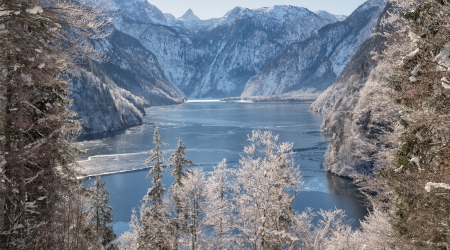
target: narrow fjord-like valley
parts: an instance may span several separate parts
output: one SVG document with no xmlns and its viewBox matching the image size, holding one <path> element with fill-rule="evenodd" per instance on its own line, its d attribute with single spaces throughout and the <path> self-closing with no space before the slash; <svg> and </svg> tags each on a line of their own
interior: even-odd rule
<svg viewBox="0 0 450 250">
<path fill-rule="evenodd" d="M 0 0 L 0 249 L 335 249 L 450 249 L 450 129 L 450 0 L 366 0 L 348 16 L 291 5 L 278 5 L 256 8 L 234 7 L 221 17 L 201 20 L 191 8 L 179 17 L 164 12 L 148 0 Z"/>
</svg>

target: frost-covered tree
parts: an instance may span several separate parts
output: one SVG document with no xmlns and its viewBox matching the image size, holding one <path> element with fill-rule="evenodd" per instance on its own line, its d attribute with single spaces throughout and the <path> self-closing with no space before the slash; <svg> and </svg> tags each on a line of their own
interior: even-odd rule
<svg viewBox="0 0 450 250">
<path fill-rule="evenodd" d="M 22 248 L 49 249 L 54 248 L 50 239 L 57 229 L 51 228 L 56 225 L 53 221 L 62 188 L 67 188 L 67 183 L 63 183 L 62 176 L 70 174 L 70 167 L 74 160 L 74 147 L 71 142 L 78 130 L 78 123 L 70 119 L 73 115 L 68 109 L 70 102 L 67 97 L 69 84 L 64 79 L 64 74 L 74 58 L 87 57 L 100 58 L 90 45 L 90 39 L 103 37 L 108 34 L 108 14 L 99 4 L 89 6 L 78 0 L 21 0 L 9 1 L 1 0 L 0 5 L 0 45 L 2 52 L 0 56 L 0 146 L 3 193 L 1 224 L 0 248 Z"/>
<path fill-rule="evenodd" d="M 131 219 L 129 223 L 129 225 L 130 229 L 122 234 L 119 238 L 118 240 L 119 248 L 123 250 L 133 250 L 138 249 L 138 233 L 140 230 L 140 225 L 139 220 L 136 213 L 137 213 L 135 208 L 133 208 L 132 211 Z"/>
<path fill-rule="evenodd" d="M 206 200 L 206 177 L 204 171 L 198 168 L 195 168 L 187 174 L 187 178 L 182 179 L 182 187 L 179 191 L 181 214 L 184 221 L 182 231 L 180 237 L 181 249 L 203 249 L 205 244 L 205 233 L 206 227 L 204 219 L 205 218 Z"/>
<path fill-rule="evenodd" d="M 146 159 L 145 164 L 153 164 L 150 169 L 147 178 L 152 177 L 152 181 L 153 187 L 149 188 L 147 194 L 142 200 L 143 204 L 141 208 L 141 213 L 140 222 L 141 226 L 138 235 L 138 249 L 168 249 L 169 244 L 167 239 L 168 231 L 169 214 L 163 200 L 165 189 L 162 182 L 162 175 L 165 171 L 165 155 L 160 147 L 167 145 L 167 143 L 161 141 L 158 129 L 156 127 L 153 136 L 153 142 L 156 146 L 148 152 L 152 154 L 150 157 Z"/>
<path fill-rule="evenodd" d="M 392 66 L 394 73 L 390 80 L 392 87 L 395 92 L 394 99 L 401 106 L 400 121 L 404 129 L 402 136 L 402 142 L 397 151 L 394 166 L 382 173 L 396 196 L 395 204 L 397 209 L 395 217 L 394 226 L 405 239 L 415 243 L 417 247 L 434 249 L 450 247 L 449 227 L 450 219 L 450 190 L 443 187 L 450 184 L 450 152 L 448 148 L 450 141 L 450 82 L 450 44 L 449 40 L 450 30 L 450 1 L 424 0 L 401 13 L 406 28 L 394 34 L 391 39 L 392 43 L 388 50 L 391 56 Z M 437 188 L 427 189 L 429 183 L 435 183 Z M 405 2 L 415 3 L 416 1 L 398 1 L 401 5 Z"/>
<path fill-rule="evenodd" d="M 208 229 L 209 235 L 208 241 L 210 248 L 222 250 L 223 249 L 230 249 L 234 241 L 233 226 L 233 205 L 230 200 L 230 196 L 232 192 L 232 184 L 233 172 L 227 168 L 226 159 L 223 159 L 214 169 L 207 180 L 206 207 L 205 224 L 212 228 Z"/>
<path fill-rule="evenodd" d="M 109 249 L 114 249 L 116 245 L 112 243 L 116 237 L 111 224 L 113 222 L 112 211 L 112 207 L 108 206 L 109 197 L 109 193 L 105 188 L 105 183 L 101 183 L 101 178 L 97 175 L 95 181 L 89 185 L 88 189 L 90 202 L 90 211 L 93 222 L 92 224 L 93 228 L 92 228 L 94 239 L 100 242 L 101 244 Z"/>
<path fill-rule="evenodd" d="M 292 148 L 293 144 L 288 142 L 278 143 L 278 136 L 274 136 L 270 131 L 254 131 L 248 139 L 252 144 L 243 148 L 247 156 L 242 156 L 237 167 L 232 200 L 235 207 L 234 225 L 238 239 L 237 243 L 239 248 L 264 249 L 280 249 L 287 245 L 291 245 L 296 239 L 295 235 L 289 230 L 294 222 L 295 213 L 292 208 L 294 198 L 302 183 L 299 170 L 293 165 L 292 154 Z"/>
<path fill-rule="evenodd" d="M 177 147 L 174 153 L 172 153 L 169 159 L 170 164 L 169 162 L 168 166 L 169 168 L 173 168 L 172 175 L 175 179 L 173 183 L 171 188 L 175 188 L 182 187 L 183 185 L 182 180 L 187 177 L 186 176 L 188 171 L 186 168 L 189 166 L 193 166 L 194 164 L 191 160 L 184 158 L 186 151 L 185 145 L 183 143 L 181 139 L 179 139 L 178 142 Z"/>
<path fill-rule="evenodd" d="M 46 240 L 45 246 L 50 246 L 42 249 L 68 249 L 72 250 L 83 249 L 105 249 L 105 247 L 94 237 L 92 232 L 95 225 L 93 222 L 94 218 L 94 214 L 89 212 L 92 207 L 92 203 L 88 193 L 82 183 L 69 180 L 64 184 L 68 187 L 62 190 L 61 189 L 60 198 L 55 205 L 55 211 L 53 215 L 52 226 L 52 237 Z M 70 181 L 75 182 L 68 185 Z"/>
<path fill-rule="evenodd" d="M 172 199 L 175 207 L 174 216 L 171 221 L 172 230 L 172 235 L 175 246 L 179 239 L 180 234 L 180 230 L 186 227 L 186 221 L 183 217 L 182 210 L 183 208 L 181 203 L 183 198 L 181 194 L 180 194 L 183 188 L 183 184 L 189 172 L 187 168 L 188 166 L 192 166 L 195 164 L 190 160 L 185 158 L 186 150 L 185 146 L 180 138 L 179 138 L 177 147 L 175 151 L 169 159 L 168 167 L 173 168 L 172 175 L 175 179 L 170 188 L 172 192 Z"/>
<path fill-rule="evenodd" d="M 162 146 L 166 146 L 168 144 L 162 141 L 161 141 L 159 133 L 156 127 L 153 136 L 153 143 L 156 145 L 153 149 L 147 152 L 149 154 L 153 154 L 145 160 L 145 164 L 150 164 L 155 163 L 150 168 L 149 172 L 146 178 L 153 176 L 152 180 L 153 186 L 152 188 L 149 188 L 147 195 L 149 201 L 155 204 L 162 204 L 162 200 L 165 190 L 163 186 L 162 179 L 162 175 L 165 171 L 165 165 L 164 167 L 165 159 L 165 155 L 161 148 Z"/>
</svg>

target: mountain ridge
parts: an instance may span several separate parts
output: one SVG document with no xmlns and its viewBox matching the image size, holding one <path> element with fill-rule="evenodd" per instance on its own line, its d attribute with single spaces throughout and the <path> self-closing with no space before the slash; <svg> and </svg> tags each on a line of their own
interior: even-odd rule
<svg viewBox="0 0 450 250">
<path fill-rule="evenodd" d="M 220 18 L 204 20 L 195 19 L 192 9 L 187 10 L 183 19 L 174 19 L 173 15 L 165 14 L 146 0 L 115 0 L 116 7 L 122 9 L 114 24 L 116 29 L 111 36 L 94 43 L 96 47 L 104 51 L 111 60 L 105 63 L 92 62 L 90 67 L 81 70 L 82 80 L 76 80 L 99 90 L 98 95 L 107 95 L 114 96 L 118 99 L 117 103 L 109 97 L 104 100 L 118 108 L 108 113 L 114 117 L 119 117 L 114 124 L 104 119 L 108 126 L 104 126 L 99 122 L 84 126 L 86 131 L 100 132 L 140 124 L 145 113 L 144 108 L 149 106 L 182 103 L 186 96 L 193 98 L 213 98 L 281 95 L 285 96 L 306 94 L 309 98 L 326 89 L 337 77 L 361 44 L 372 34 L 372 29 L 384 0 L 371 0 L 362 5 L 351 15 L 342 21 L 338 21 L 337 17 L 329 13 L 321 11 L 315 13 L 303 7 L 277 5 L 255 9 L 236 7 Z M 93 117 L 81 102 L 74 102 L 74 107 L 87 121 Z"/>
<path fill-rule="evenodd" d="M 118 29 L 136 38 L 150 51 L 156 55 L 161 66 L 167 76 L 186 96 L 196 98 L 239 96 L 242 92 L 248 79 L 259 72 L 267 60 L 279 54 L 285 47 L 294 42 L 305 40 L 316 30 L 331 22 L 306 9 L 293 6 L 274 6 L 252 10 L 238 7 L 231 10 L 223 17 L 218 19 L 199 21 L 190 21 L 172 20 L 160 21 L 152 17 L 144 17 L 140 20 L 128 16 L 132 11 L 125 11 L 115 24 Z M 122 1 L 116 0 L 116 3 L 120 5 Z"/>
<path fill-rule="evenodd" d="M 384 2 L 377 0 L 375 1 L 369 1 L 362 5 L 343 21 L 329 24 L 316 31 L 311 37 L 303 41 L 293 43 L 289 46 L 277 56 L 268 61 L 262 70 L 256 75 L 249 79 L 241 96 L 241 97 L 278 95 L 293 91 L 303 90 L 309 93 L 313 88 L 317 92 L 323 91 L 335 81 L 346 65 L 351 59 L 358 49 L 360 45 L 372 35 L 372 30 L 375 25 L 379 15 L 384 7 Z"/>
</svg>

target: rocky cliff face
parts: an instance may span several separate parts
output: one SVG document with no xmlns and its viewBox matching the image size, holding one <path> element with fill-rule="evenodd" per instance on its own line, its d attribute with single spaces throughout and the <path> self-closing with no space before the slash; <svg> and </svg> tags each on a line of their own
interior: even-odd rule
<svg viewBox="0 0 450 250">
<path fill-rule="evenodd" d="M 315 92 L 322 92 L 335 81 L 349 61 L 354 56 L 360 45 L 372 35 L 372 31 L 381 12 L 385 5 L 384 0 L 373 0 L 365 3 L 356 10 L 347 18 L 343 21 L 327 25 L 318 30 L 309 38 L 303 41 L 294 43 L 290 45 L 280 54 L 267 62 L 261 72 L 249 79 L 241 96 L 262 96 L 277 95 L 293 91 L 302 91 L 306 93 Z"/>
<path fill-rule="evenodd" d="M 148 106 L 180 103 L 184 101 L 184 95 L 167 78 L 162 71 L 155 56 L 147 50 L 135 39 L 121 32 L 116 30 L 109 37 L 95 42 L 95 47 L 105 53 L 109 60 L 105 63 L 86 61 L 78 67 L 72 69 L 70 78 L 72 82 L 71 88 L 73 103 L 73 110 L 77 112 L 82 121 L 83 133 L 97 133 L 111 131 L 141 124 L 145 113 L 144 108 Z"/>
<path fill-rule="evenodd" d="M 236 8 L 228 12 L 223 18 L 207 20 L 186 20 L 160 19 L 164 15 L 148 2 L 138 0 L 128 1 L 116 0 L 117 5 L 124 10 L 117 20 L 116 27 L 120 30 L 136 38 L 149 50 L 155 54 L 164 72 L 171 81 L 189 97 L 214 97 L 237 96 L 241 94 L 248 79 L 259 72 L 269 59 L 277 55 L 292 43 L 305 40 L 316 30 L 331 22 L 338 21 L 322 17 L 306 9 L 290 6 L 278 6 L 253 10 L 240 8 Z M 149 15 L 143 15 L 144 10 Z"/>
<path fill-rule="evenodd" d="M 144 99 L 140 98 L 125 90 L 120 88 L 105 74 L 101 72 L 93 62 L 87 62 L 83 68 L 79 67 L 71 70 L 70 77 L 72 81 L 72 85 L 70 89 L 73 102 L 72 109 L 77 112 L 83 128 L 82 134 L 100 133 L 125 128 L 131 126 L 138 125 L 142 123 L 144 112 L 144 106 L 148 102 Z"/>
<path fill-rule="evenodd" d="M 372 37 L 363 43 L 358 51 L 348 64 L 339 77 L 337 81 L 320 95 L 310 108 L 314 111 L 328 114 L 322 126 L 325 133 L 332 138 L 327 152 L 325 165 L 330 172 L 344 176 L 362 173 L 371 174 L 377 169 L 386 167 L 392 160 L 392 151 L 397 142 L 393 132 L 397 129 L 396 124 L 397 111 L 396 106 L 391 99 L 386 81 L 389 70 L 388 66 L 380 58 L 374 59 L 373 54 L 379 54 L 384 48 L 385 38 L 377 35 Z M 387 31 L 379 22 L 375 29 L 379 33 Z M 387 6 L 384 13 L 391 7 Z"/>
<path fill-rule="evenodd" d="M 163 72 L 155 55 L 143 47 L 138 40 L 119 31 L 115 30 L 108 38 L 99 41 L 95 44 L 98 49 L 105 51 L 109 60 L 104 63 L 96 63 L 97 67 L 99 68 L 107 75 L 120 87 L 144 99 L 148 102 L 147 106 L 152 106 L 174 104 L 184 101 L 184 94 L 174 85 L 170 81 Z"/>
</svg>

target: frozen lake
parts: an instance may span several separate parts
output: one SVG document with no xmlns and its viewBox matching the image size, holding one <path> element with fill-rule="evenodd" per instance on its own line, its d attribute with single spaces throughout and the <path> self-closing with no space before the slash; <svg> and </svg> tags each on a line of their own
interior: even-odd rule
<svg viewBox="0 0 450 250">
<path fill-rule="evenodd" d="M 147 114 L 144 125 L 114 133 L 83 138 L 79 143 L 80 148 L 88 152 L 80 161 L 83 171 L 89 175 L 101 174 L 111 197 L 109 203 L 113 208 L 116 232 L 120 233 L 130 219 L 132 207 L 140 207 L 140 201 L 151 185 L 151 180 L 145 178 L 148 172 L 144 163 L 145 159 L 151 155 L 145 153 L 154 147 L 152 138 L 155 127 L 159 127 L 161 140 L 170 144 L 163 148 L 167 159 L 177 146 L 178 137 L 182 139 L 187 149 L 186 157 L 208 172 L 225 157 L 230 168 L 236 165 L 243 151 L 244 146 L 248 145 L 247 136 L 253 130 L 271 130 L 274 135 L 279 135 L 279 141 L 289 141 L 294 143 L 294 158 L 296 165 L 299 165 L 304 183 L 303 190 L 296 198 L 294 208 L 299 211 L 311 206 L 315 210 L 340 208 L 346 211 L 348 219 L 353 220 L 353 226 L 357 226 L 366 213 L 366 209 L 362 207 L 351 183 L 346 179 L 330 175 L 324 171 L 321 166 L 327 145 L 327 140 L 322 134 L 319 128 L 325 116 L 309 112 L 309 103 L 244 103 L 204 101 L 200 102 L 190 102 L 175 106 L 154 107 L 146 109 Z M 172 182 L 171 169 L 168 169 L 164 177 L 166 189 Z"/>
</svg>

